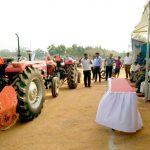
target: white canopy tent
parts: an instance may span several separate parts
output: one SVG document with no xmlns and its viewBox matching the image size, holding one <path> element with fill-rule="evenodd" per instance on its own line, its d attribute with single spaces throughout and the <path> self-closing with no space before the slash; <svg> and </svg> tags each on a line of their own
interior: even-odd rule
<svg viewBox="0 0 150 150">
<path fill-rule="evenodd" d="M 133 32 L 133 38 L 141 40 L 141 36 L 142 37 L 142 41 L 147 43 L 146 59 L 146 68 L 145 81 L 146 82 L 145 86 L 146 84 L 145 89 L 145 101 L 149 100 L 148 99 L 148 76 L 149 60 L 149 46 L 150 40 L 149 42 L 150 36 L 149 38 L 150 32 L 150 1 L 148 1 L 145 6 L 144 9 L 144 13 L 143 11 L 142 17 L 140 21 L 136 27 L 135 28 Z"/>
<path fill-rule="evenodd" d="M 145 8 L 140 21 L 136 27 L 135 28 L 133 32 L 133 33 L 137 34 L 142 33 L 142 34 L 147 32 L 148 30 L 147 26 L 148 28 L 148 14 L 147 7 L 145 7 Z M 147 6 L 147 5 L 146 4 L 146 6 Z"/>
</svg>

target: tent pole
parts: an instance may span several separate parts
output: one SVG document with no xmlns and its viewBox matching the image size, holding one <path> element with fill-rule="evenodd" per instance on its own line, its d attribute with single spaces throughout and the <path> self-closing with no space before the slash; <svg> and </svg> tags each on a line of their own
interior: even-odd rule
<svg viewBox="0 0 150 150">
<path fill-rule="evenodd" d="M 148 75 L 149 61 L 149 40 L 150 36 L 149 38 L 150 30 L 150 0 L 148 3 L 148 31 L 147 46 L 146 61 L 146 66 L 145 81 L 145 102 L 149 101 L 148 100 L 148 94 L 149 90 L 148 81 Z"/>
</svg>

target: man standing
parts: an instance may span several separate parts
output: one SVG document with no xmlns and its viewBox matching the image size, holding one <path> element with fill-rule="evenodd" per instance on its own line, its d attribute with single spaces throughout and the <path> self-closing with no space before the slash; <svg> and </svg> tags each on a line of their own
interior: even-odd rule
<svg viewBox="0 0 150 150">
<path fill-rule="evenodd" d="M 122 63 L 120 59 L 122 58 L 119 56 L 118 57 L 118 58 L 115 63 L 116 64 L 115 67 L 115 77 L 117 77 L 118 79 L 120 72 L 120 68 L 122 67 Z"/>
<path fill-rule="evenodd" d="M 129 76 L 130 79 L 130 70 L 132 63 L 132 56 L 129 55 L 129 51 L 124 58 L 124 64 L 126 76 L 126 78 L 127 80 Z"/>
<path fill-rule="evenodd" d="M 115 62 L 115 59 L 111 57 L 114 55 L 110 54 L 111 55 L 107 58 L 106 59 L 105 61 L 106 65 L 106 82 L 108 78 L 108 74 L 110 79 L 112 76 L 113 63 Z"/>
<path fill-rule="evenodd" d="M 84 79 L 84 83 L 85 87 L 88 87 L 86 86 L 91 87 L 91 69 L 90 65 L 91 67 L 91 63 L 90 59 L 89 59 L 87 54 L 85 52 L 84 57 L 84 59 L 83 57 L 81 61 L 83 68 Z"/>
<path fill-rule="evenodd" d="M 97 74 L 99 77 L 99 82 L 101 82 L 101 76 L 100 72 L 102 64 L 102 59 L 99 55 L 99 53 L 97 53 L 96 52 L 95 57 L 93 64 L 95 75 L 94 73 L 95 77 L 95 82 L 97 82 Z"/>
</svg>

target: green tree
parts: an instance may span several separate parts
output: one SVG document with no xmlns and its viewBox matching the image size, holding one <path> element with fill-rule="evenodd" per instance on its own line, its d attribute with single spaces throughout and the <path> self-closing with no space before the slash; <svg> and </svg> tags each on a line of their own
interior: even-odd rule
<svg viewBox="0 0 150 150">
<path fill-rule="evenodd" d="M 1 51 L 0 49 L 0 57 L 10 57 L 11 55 L 11 54 L 10 50 L 6 49 L 2 49 Z"/>
<path fill-rule="evenodd" d="M 45 60 L 45 55 L 46 51 L 45 53 L 42 49 L 39 48 L 34 51 L 35 55 L 35 59 L 38 60 Z"/>
<path fill-rule="evenodd" d="M 27 50 L 29 50 L 25 47 L 20 47 L 20 53 L 22 57 L 28 58 Z M 18 49 L 17 48 L 13 54 L 15 58 L 16 56 L 17 58 L 18 53 Z"/>
<path fill-rule="evenodd" d="M 56 48 L 54 44 L 53 44 L 49 46 L 48 45 L 47 51 L 48 49 L 49 54 L 52 55 L 52 56 L 57 54 L 58 53 L 57 50 L 58 52 L 57 47 Z"/>
<path fill-rule="evenodd" d="M 64 56 L 66 51 L 66 49 L 65 45 L 59 45 L 58 48 L 58 53 L 60 53 L 60 55 Z"/>
<path fill-rule="evenodd" d="M 100 46 L 94 47 L 90 46 L 82 47 L 84 46 L 79 46 L 76 44 L 74 44 L 70 47 L 65 47 L 65 45 L 61 45 L 63 44 L 56 46 L 52 44 L 52 46 L 51 44 L 48 48 L 49 53 L 52 55 L 58 55 L 60 50 L 60 54 L 63 56 L 66 55 L 76 57 L 82 57 L 84 53 L 86 53 L 90 55 L 91 57 L 95 55 L 96 52 L 99 52 L 102 57 L 105 58 L 109 56 L 110 54 L 111 53 L 112 53 L 114 57 L 120 56 L 124 56 L 125 52 L 120 53 L 114 50 L 110 50 L 103 48 Z"/>
</svg>

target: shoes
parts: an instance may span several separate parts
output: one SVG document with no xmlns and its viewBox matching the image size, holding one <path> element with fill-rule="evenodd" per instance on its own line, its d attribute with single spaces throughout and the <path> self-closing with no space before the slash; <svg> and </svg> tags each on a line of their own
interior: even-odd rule
<svg viewBox="0 0 150 150">
<path fill-rule="evenodd" d="M 91 85 L 87 87 L 93 87 Z"/>
</svg>

